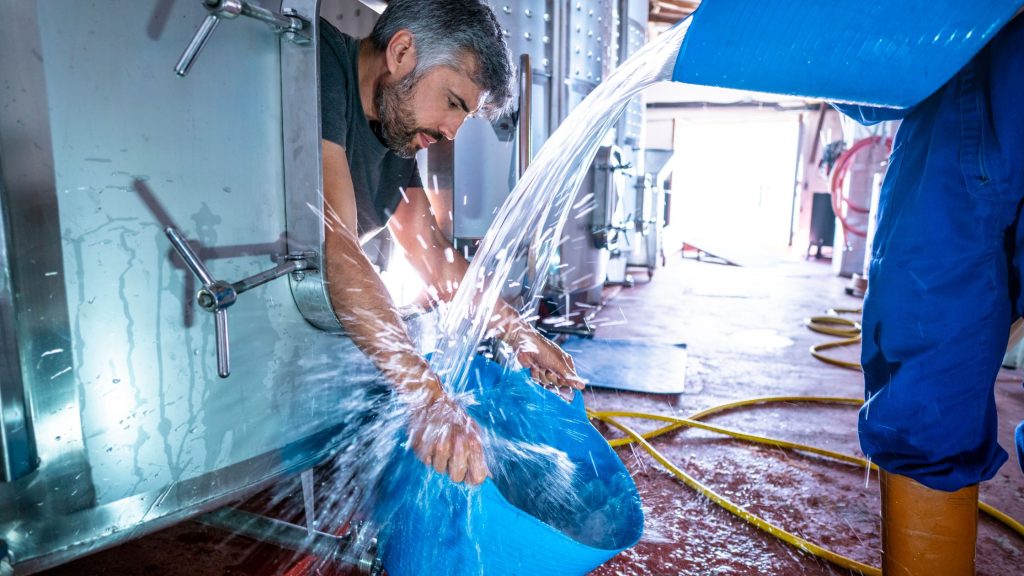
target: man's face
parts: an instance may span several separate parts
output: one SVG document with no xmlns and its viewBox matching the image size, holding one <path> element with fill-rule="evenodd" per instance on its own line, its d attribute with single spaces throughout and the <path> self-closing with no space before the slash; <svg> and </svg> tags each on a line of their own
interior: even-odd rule
<svg viewBox="0 0 1024 576">
<path fill-rule="evenodd" d="M 443 138 L 453 139 L 466 117 L 477 110 L 482 99 L 483 93 L 470 79 L 467 74 L 442 65 L 425 73 L 414 82 L 410 73 L 398 81 L 382 81 L 375 95 L 375 103 L 385 145 L 400 156 L 408 158 L 414 156 L 416 152 Z"/>
</svg>

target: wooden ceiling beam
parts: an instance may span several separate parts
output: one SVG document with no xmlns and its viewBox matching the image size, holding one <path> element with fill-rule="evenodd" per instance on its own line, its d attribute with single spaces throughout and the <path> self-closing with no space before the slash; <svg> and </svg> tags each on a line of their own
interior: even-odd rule
<svg viewBox="0 0 1024 576">
<path fill-rule="evenodd" d="M 659 24 L 676 24 L 690 14 L 689 13 L 680 15 L 673 13 L 667 13 L 653 14 L 653 13 L 649 15 L 649 22 Z"/>
<path fill-rule="evenodd" d="M 695 1 L 689 0 L 651 0 L 648 20 L 652 23 L 666 23 L 673 24 L 689 16 L 696 8 L 699 4 L 699 0 Z"/>
<path fill-rule="evenodd" d="M 699 0 L 651 0 L 650 5 L 652 12 L 657 11 L 670 10 L 674 9 L 679 11 L 690 12 L 694 11 L 698 6 L 700 2 Z"/>
</svg>

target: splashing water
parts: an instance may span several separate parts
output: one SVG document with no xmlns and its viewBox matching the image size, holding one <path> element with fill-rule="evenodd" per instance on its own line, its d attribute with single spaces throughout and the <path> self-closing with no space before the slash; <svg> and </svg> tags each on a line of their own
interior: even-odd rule
<svg viewBox="0 0 1024 576">
<path fill-rule="evenodd" d="M 551 263 L 573 202 L 605 134 L 614 126 L 629 100 L 650 85 L 671 79 L 675 61 L 690 21 L 686 20 L 649 44 L 611 73 L 567 118 L 544 145 L 494 219 L 452 303 L 444 310 L 431 366 L 453 393 L 463 393 L 471 383 L 470 362 L 487 330 L 497 302 L 516 263 L 525 257 L 529 263 L 527 277 L 541 279 Z M 564 453 L 551 448 L 521 441 L 509 441 L 489 432 L 484 436 L 492 472 L 505 497 L 513 504 L 579 540 L 608 546 L 617 507 L 616 496 L 602 491 L 602 482 L 590 482 L 578 487 L 576 468 Z M 520 493 L 501 477 L 511 471 L 533 482 Z M 531 309 L 543 282 L 532 282 L 520 313 Z"/>
<path fill-rule="evenodd" d="M 492 464 L 491 473 L 496 484 L 501 487 L 503 496 L 513 505 L 537 518 L 560 519 L 565 515 L 563 511 L 580 509 L 583 504 L 576 492 L 566 488 L 573 485 L 576 477 L 576 464 L 562 451 L 546 445 L 527 441 L 511 441 L 498 436 L 489 436 L 489 460 Z M 570 521 L 556 522 L 569 525 Z M 524 483 L 523 479 L 529 479 L 529 483 Z"/>
<path fill-rule="evenodd" d="M 689 24 L 687 19 L 644 47 L 612 72 L 563 122 L 544 145 L 496 216 L 467 272 L 466 277 L 444 314 L 434 356 L 431 365 L 454 392 L 464 390 L 469 380 L 468 363 L 484 336 L 498 300 L 515 262 L 528 252 L 529 277 L 541 279 L 548 268 L 556 249 L 573 200 L 606 133 L 614 126 L 630 99 L 650 85 L 671 79 L 676 58 Z M 536 282 L 529 288 L 524 307 L 531 309 L 542 283 Z"/>
<path fill-rule="evenodd" d="M 442 316 L 430 363 L 452 394 L 471 396 L 471 363 L 485 334 L 497 302 L 517 261 L 528 260 L 527 277 L 542 279 L 557 249 L 573 200 L 606 133 L 614 126 L 629 100 L 650 85 L 671 79 L 675 61 L 689 24 L 688 19 L 657 38 L 615 69 L 566 119 L 543 146 L 495 218 L 451 304 L 441 307 Z M 565 453 L 544 444 L 509 438 L 487 425 L 487 416 L 480 419 L 489 468 L 507 501 L 578 540 L 609 548 L 620 495 L 610 493 L 602 482 L 594 482 L 588 465 L 578 467 Z M 399 429 L 408 419 L 405 409 L 392 400 L 381 404 L 362 400 L 373 407 L 358 425 L 357 439 L 348 438 L 334 459 L 329 501 L 320 514 L 330 525 L 339 526 L 353 518 L 368 517 L 375 502 L 375 491 L 386 481 L 388 457 L 394 455 Z M 446 479 L 433 473 L 421 485 L 401 487 L 423 508 L 445 505 L 433 498 Z M 501 413 L 500 419 L 513 420 L 513 426 L 529 427 L 529 419 L 544 418 L 544 410 L 535 410 L 525 418 Z M 531 309 L 543 282 L 533 282 L 524 298 L 524 309 Z M 471 512 L 475 490 L 464 490 Z M 376 513 L 377 521 L 388 522 Z"/>
</svg>

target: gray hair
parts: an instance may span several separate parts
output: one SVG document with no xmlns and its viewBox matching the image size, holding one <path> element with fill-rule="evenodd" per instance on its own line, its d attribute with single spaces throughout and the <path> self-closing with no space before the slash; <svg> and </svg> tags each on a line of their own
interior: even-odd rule
<svg viewBox="0 0 1024 576">
<path fill-rule="evenodd" d="M 514 91 L 515 75 L 510 53 L 504 38 L 502 30 L 491 8 L 479 0 L 391 0 L 373 29 L 369 39 L 376 50 L 384 51 L 393 36 L 401 30 L 408 30 L 413 35 L 418 64 L 412 74 L 415 79 L 440 65 L 459 70 L 465 70 L 465 56 L 475 56 L 475 71 L 469 78 L 486 94 L 480 113 L 489 118 L 498 117 L 508 109 Z"/>
</svg>

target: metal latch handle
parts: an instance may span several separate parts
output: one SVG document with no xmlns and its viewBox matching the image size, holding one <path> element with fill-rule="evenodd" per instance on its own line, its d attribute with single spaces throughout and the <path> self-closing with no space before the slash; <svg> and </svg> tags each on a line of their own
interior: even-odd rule
<svg viewBox="0 0 1024 576">
<path fill-rule="evenodd" d="M 204 286 L 196 293 L 196 300 L 199 307 L 215 315 L 218 376 L 226 379 L 230 374 L 230 350 L 227 308 L 234 304 L 239 294 L 288 274 L 312 269 L 310 254 L 297 254 L 285 256 L 284 262 L 273 268 L 256 274 L 234 283 L 214 279 L 198 255 L 175 227 L 165 227 L 165 233 L 172 245 L 188 267 Z"/>
<path fill-rule="evenodd" d="M 268 23 L 279 33 L 283 33 L 287 39 L 299 44 L 308 43 L 311 39 L 308 25 L 306 21 L 292 14 L 280 14 L 243 0 L 202 0 L 203 5 L 210 12 L 199 27 L 175 66 L 175 74 L 183 77 L 188 73 L 199 53 L 206 44 L 222 18 L 233 19 L 240 15 L 250 17 Z"/>
</svg>

